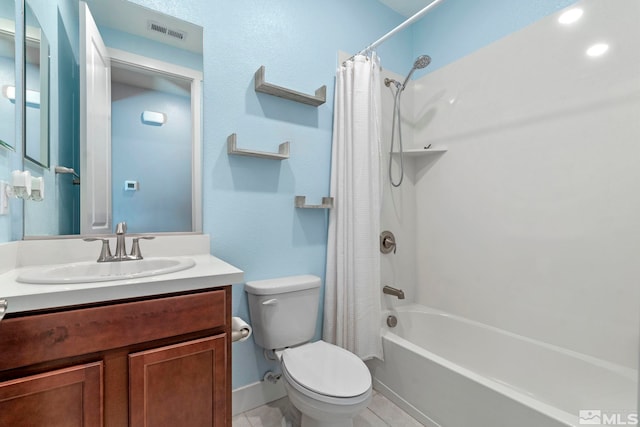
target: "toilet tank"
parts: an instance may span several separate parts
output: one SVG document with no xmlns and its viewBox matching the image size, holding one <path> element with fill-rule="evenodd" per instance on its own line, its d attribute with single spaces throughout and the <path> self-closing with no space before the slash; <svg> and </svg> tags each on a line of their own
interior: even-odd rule
<svg viewBox="0 0 640 427">
<path fill-rule="evenodd" d="M 311 275 L 301 275 L 266 280 L 246 282 L 245 289 L 248 295 L 251 322 L 255 341 L 258 345 L 266 349 L 279 349 L 307 342 L 312 339 L 316 329 L 321 281 L 319 277 Z"/>
</svg>

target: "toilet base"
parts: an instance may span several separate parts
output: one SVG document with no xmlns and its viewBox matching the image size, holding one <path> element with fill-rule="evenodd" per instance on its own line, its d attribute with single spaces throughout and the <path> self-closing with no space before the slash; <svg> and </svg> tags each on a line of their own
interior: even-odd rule
<svg viewBox="0 0 640 427">
<path fill-rule="evenodd" d="M 312 399 L 302 394 L 290 385 L 285 377 L 284 385 L 291 404 L 301 415 L 301 427 L 353 427 L 353 418 L 357 416 L 361 411 L 365 409 L 370 402 L 372 397 L 372 390 L 370 389 L 356 404 L 348 405 L 341 405 L 329 404 Z"/>
</svg>

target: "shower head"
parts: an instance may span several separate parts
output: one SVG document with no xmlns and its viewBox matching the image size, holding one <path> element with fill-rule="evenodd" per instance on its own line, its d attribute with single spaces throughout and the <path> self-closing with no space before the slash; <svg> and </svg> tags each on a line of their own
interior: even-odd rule
<svg viewBox="0 0 640 427">
<path fill-rule="evenodd" d="M 415 61 L 413 67 L 415 69 L 422 69 L 429 65 L 431 61 L 431 58 L 427 55 L 420 55 Z"/>
<path fill-rule="evenodd" d="M 422 69 L 426 67 L 430 64 L 431 60 L 431 58 L 427 55 L 421 55 L 415 60 L 412 68 L 409 73 L 405 79 L 403 84 L 402 87 L 403 91 L 406 86 L 406 85 L 413 73 L 416 69 Z"/>
</svg>

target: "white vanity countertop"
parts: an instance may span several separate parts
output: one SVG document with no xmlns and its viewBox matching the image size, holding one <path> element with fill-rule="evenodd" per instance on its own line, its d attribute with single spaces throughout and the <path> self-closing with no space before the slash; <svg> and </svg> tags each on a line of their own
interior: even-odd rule
<svg viewBox="0 0 640 427">
<path fill-rule="evenodd" d="M 195 265 L 185 270 L 160 275 L 121 280 L 70 284 L 30 284 L 17 282 L 17 278 L 21 272 L 38 266 L 94 260 L 99 253 L 100 245 L 84 242 L 79 239 L 69 239 L 14 242 L 0 248 L 0 291 L 0 298 L 8 300 L 7 313 L 13 313 L 83 304 L 196 290 L 243 282 L 243 271 L 209 254 L 209 237 L 205 235 L 162 236 L 154 241 L 141 242 L 144 257 L 171 257 L 176 259 L 186 257 L 195 261 Z M 6 261 L 13 258 L 13 267 Z"/>
</svg>

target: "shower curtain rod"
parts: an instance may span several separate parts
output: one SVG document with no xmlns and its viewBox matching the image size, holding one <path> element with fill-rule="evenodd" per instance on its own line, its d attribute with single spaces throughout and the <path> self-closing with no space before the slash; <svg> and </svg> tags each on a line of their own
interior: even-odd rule
<svg viewBox="0 0 640 427">
<path fill-rule="evenodd" d="M 432 8 L 444 0 L 435 0 L 402 23 L 361 51 L 357 54 L 359 55 L 363 54 L 373 49 L 385 41 L 392 36 L 404 29 L 423 16 Z"/>
</svg>

